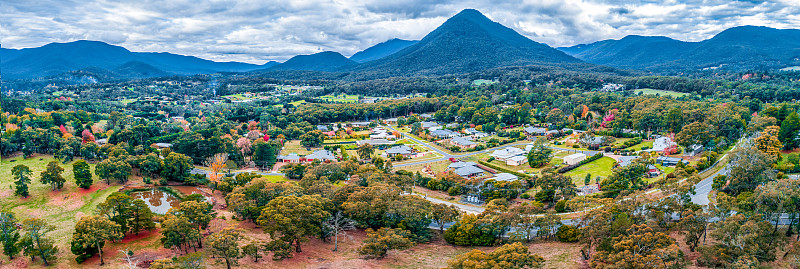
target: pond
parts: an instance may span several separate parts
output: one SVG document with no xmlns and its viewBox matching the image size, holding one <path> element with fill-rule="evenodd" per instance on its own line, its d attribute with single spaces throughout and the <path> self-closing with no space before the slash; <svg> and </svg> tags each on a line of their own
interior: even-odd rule
<svg viewBox="0 0 800 269">
<path fill-rule="evenodd" d="M 163 191 L 159 189 L 152 189 L 150 190 L 146 190 L 131 192 L 130 196 L 135 199 L 140 199 L 144 201 L 153 213 L 160 214 L 165 214 L 169 209 L 173 207 L 177 207 L 181 202 L 179 198 L 175 196 L 170 193 Z"/>
</svg>

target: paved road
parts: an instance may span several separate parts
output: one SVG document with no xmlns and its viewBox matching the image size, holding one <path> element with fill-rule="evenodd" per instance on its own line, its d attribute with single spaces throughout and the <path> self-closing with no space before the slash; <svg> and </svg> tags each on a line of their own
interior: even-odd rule
<svg viewBox="0 0 800 269">
<path fill-rule="evenodd" d="M 730 168 L 730 163 L 727 163 L 724 167 L 715 173 L 699 182 L 695 186 L 695 190 L 696 194 L 691 196 L 691 201 L 696 204 L 701 205 L 706 205 L 710 204 L 709 195 L 712 189 L 713 181 L 714 177 L 721 175 L 727 175 Z"/>
</svg>

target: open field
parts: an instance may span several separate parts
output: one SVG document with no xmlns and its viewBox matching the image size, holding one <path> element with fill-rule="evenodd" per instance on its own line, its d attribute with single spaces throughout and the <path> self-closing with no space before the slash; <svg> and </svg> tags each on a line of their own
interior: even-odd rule
<svg viewBox="0 0 800 269">
<path fill-rule="evenodd" d="M 676 98 L 688 95 L 687 93 L 684 93 L 672 91 L 663 90 L 649 89 L 636 89 L 632 91 L 637 94 L 641 92 L 642 92 L 643 95 L 651 95 L 670 96 Z"/>
<path fill-rule="evenodd" d="M 616 161 L 609 157 L 604 157 L 589 163 L 585 164 L 566 173 L 564 175 L 571 177 L 576 185 L 580 186 L 584 185 L 584 179 L 587 174 L 591 174 L 592 184 L 597 176 L 604 177 L 609 177 L 612 173 L 612 168 Z"/>
<path fill-rule="evenodd" d="M 312 153 L 315 148 L 311 148 L 311 150 L 306 150 L 308 149 L 300 144 L 300 140 L 289 140 L 284 143 L 283 151 L 282 149 L 281 153 L 282 155 L 286 155 L 290 153 L 297 153 L 300 155 L 304 155 Z"/>
<path fill-rule="evenodd" d="M 329 95 L 321 96 L 318 98 L 326 101 L 344 103 L 357 103 L 359 99 L 359 95 L 348 95 L 342 94 L 344 95 Z"/>
</svg>

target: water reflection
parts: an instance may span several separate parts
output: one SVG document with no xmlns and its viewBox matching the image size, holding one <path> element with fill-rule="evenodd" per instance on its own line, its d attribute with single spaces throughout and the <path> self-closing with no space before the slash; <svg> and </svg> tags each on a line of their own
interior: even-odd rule
<svg viewBox="0 0 800 269">
<path fill-rule="evenodd" d="M 145 191 L 139 191 L 133 192 L 129 195 L 135 199 L 141 199 L 147 204 L 151 211 L 157 214 L 165 214 L 170 208 L 179 206 L 180 200 L 176 197 L 169 193 L 156 189 L 153 189 Z"/>
</svg>

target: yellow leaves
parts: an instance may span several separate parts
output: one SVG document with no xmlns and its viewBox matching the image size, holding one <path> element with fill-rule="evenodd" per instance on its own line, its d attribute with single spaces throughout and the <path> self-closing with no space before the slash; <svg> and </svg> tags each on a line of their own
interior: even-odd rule
<svg viewBox="0 0 800 269">
<path fill-rule="evenodd" d="M 769 126 L 763 131 L 761 133 L 759 137 L 755 138 L 755 147 L 765 153 L 772 156 L 780 157 L 780 150 L 783 146 L 778 137 L 780 130 L 779 126 Z"/>
</svg>

